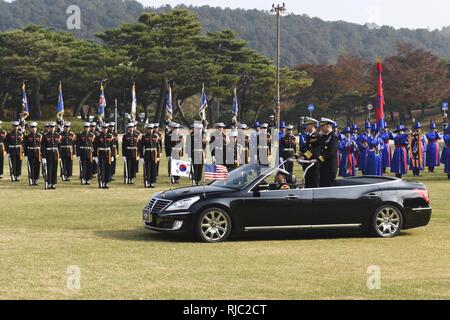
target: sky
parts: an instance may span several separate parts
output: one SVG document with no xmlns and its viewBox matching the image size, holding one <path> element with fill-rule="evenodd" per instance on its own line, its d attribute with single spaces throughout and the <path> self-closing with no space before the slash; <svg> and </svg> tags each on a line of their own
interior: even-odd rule
<svg viewBox="0 0 450 320">
<path fill-rule="evenodd" d="M 288 12 L 299 14 L 306 14 L 312 17 L 318 17 L 322 19 L 331 21 L 340 20 L 362 24 L 369 22 L 381 25 L 388 25 L 397 28 L 406 28 L 415 29 L 419 28 L 432 29 L 439 29 L 450 24 L 450 0 L 444 0 L 340 0 L 315 0 L 309 1 L 295 0 L 285 0 Z M 147 6 L 158 7 L 162 5 L 169 4 L 173 6 L 179 4 L 199 6 L 204 5 L 237 8 L 269 10 L 274 2 L 274 0 L 167 0 L 137 0 Z"/>
</svg>

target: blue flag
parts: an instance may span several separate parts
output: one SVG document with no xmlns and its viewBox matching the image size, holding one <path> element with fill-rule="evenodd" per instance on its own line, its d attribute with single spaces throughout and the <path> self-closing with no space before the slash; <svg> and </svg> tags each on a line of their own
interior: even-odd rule
<svg viewBox="0 0 450 320">
<path fill-rule="evenodd" d="M 23 112 L 25 115 L 29 115 L 29 107 L 27 97 L 26 91 L 26 87 L 25 83 L 23 83 L 22 90 L 23 91 L 22 96 L 22 100 Z"/>
<path fill-rule="evenodd" d="M 234 91 L 233 108 L 232 110 L 233 114 L 237 115 L 238 113 L 239 108 L 238 101 L 237 93 L 237 89 L 235 86 Z"/>
<path fill-rule="evenodd" d="M 204 118 L 204 113 L 207 107 L 208 107 L 207 96 L 206 96 L 204 84 L 203 84 L 201 97 L 200 104 L 199 113 L 202 117 L 203 120 Z"/>
<path fill-rule="evenodd" d="M 60 81 L 59 90 L 59 95 L 57 109 L 57 116 L 58 118 L 62 118 L 64 114 L 64 100 L 63 96 L 62 85 Z"/>
<path fill-rule="evenodd" d="M 169 91 L 167 96 L 166 99 L 166 109 L 167 117 L 170 119 L 172 119 L 173 114 L 172 97 L 172 90 L 170 85 L 169 84 L 168 91 Z"/>
<path fill-rule="evenodd" d="M 101 92 L 99 101 L 98 106 L 98 115 L 99 117 L 103 117 L 105 114 L 105 110 L 107 105 L 105 96 L 104 91 L 104 87 L 102 82 L 101 87 Z"/>
</svg>

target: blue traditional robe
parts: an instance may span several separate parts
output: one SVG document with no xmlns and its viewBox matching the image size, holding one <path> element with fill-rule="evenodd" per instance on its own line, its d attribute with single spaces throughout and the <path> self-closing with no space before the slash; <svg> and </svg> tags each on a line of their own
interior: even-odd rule
<svg viewBox="0 0 450 320">
<path fill-rule="evenodd" d="M 379 137 L 383 140 L 384 146 L 382 153 L 382 167 L 384 172 L 386 168 L 390 168 L 391 167 L 392 157 L 392 152 L 390 144 L 390 140 L 394 140 L 393 134 L 390 132 L 382 132 Z"/>
<path fill-rule="evenodd" d="M 443 152 L 443 155 L 441 159 L 441 163 L 443 163 L 445 167 L 445 173 L 450 174 L 450 133 L 446 133 L 443 138 L 445 144 Z"/>
<path fill-rule="evenodd" d="M 356 171 L 356 167 L 355 154 L 357 150 L 357 146 L 354 140 L 351 138 L 344 137 L 340 142 L 339 146 L 339 150 L 341 154 L 341 158 L 339 168 L 339 176 L 343 177 L 356 176 L 357 172 Z"/>
<path fill-rule="evenodd" d="M 409 136 L 406 134 L 399 134 L 394 138 L 395 148 L 391 164 L 391 172 L 397 174 L 403 175 L 408 173 L 408 168 L 409 158 L 407 149 Z"/>
<path fill-rule="evenodd" d="M 365 163 L 365 169 L 363 172 L 364 175 L 378 176 L 382 176 L 383 173 L 382 168 L 382 151 L 384 147 L 384 143 L 382 139 L 377 135 L 373 136 L 368 136 L 368 144 L 369 146 Z"/>
<path fill-rule="evenodd" d="M 356 140 L 359 151 L 359 159 L 358 166 L 359 170 L 364 172 L 368 150 L 368 134 L 364 133 L 358 136 L 357 140 Z"/>
<path fill-rule="evenodd" d="M 427 167 L 432 168 L 440 166 L 440 158 L 439 141 L 442 140 L 442 136 L 438 133 L 436 131 L 432 131 L 427 134 L 426 137 L 428 141 L 428 144 L 426 150 L 426 165 Z"/>
</svg>

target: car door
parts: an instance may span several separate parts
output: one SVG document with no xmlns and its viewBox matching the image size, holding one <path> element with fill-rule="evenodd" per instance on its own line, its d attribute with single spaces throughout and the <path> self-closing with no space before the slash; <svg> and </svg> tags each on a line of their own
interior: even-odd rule
<svg viewBox="0 0 450 320">
<path fill-rule="evenodd" d="M 294 190 L 250 191 L 239 209 L 240 220 L 246 231 L 278 229 L 288 229 L 298 227 L 304 225 L 308 225 L 310 221 L 312 198 L 313 194 L 311 190 L 307 190 L 293 189 Z"/>
<path fill-rule="evenodd" d="M 348 186 L 329 188 L 323 188 L 313 189 L 313 196 L 312 225 L 336 225 L 336 227 L 342 226 L 348 224 L 356 226 L 367 222 L 367 218 L 371 213 L 373 205 L 379 198 L 376 192 L 372 192 L 375 188 L 362 185 L 360 186 Z"/>
</svg>

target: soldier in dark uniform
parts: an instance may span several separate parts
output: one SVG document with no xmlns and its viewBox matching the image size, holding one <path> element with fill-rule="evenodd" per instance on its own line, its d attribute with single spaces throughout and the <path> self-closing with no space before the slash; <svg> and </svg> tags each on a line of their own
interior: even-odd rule
<svg viewBox="0 0 450 320">
<path fill-rule="evenodd" d="M 161 152 L 160 145 L 160 136 L 155 132 L 154 128 L 154 124 L 146 124 L 146 134 L 141 137 L 139 144 L 139 150 L 141 161 L 143 165 L 144 183 L 145 188 L 155 188 L 154 184 L 157 180 L 157 167 L 158 161 L 160 157 Z"/>
<path fill-rule="evenodd" d="M 63 129 L 61 133 L 60 155 L 61 157 L 61 176 L 63 180 L 69 182 L 71 177 L 73 176 L 73 162 L 75 145 L 76 139 L 76 135 L 71 130 L 71 123 L 67 122 L 63 124 Z"/>
<path fill-rule="evenodd" d="M 44 135 L 42 139 L 41 150 L 43 160 L 42 161 L 45 168 L 46 174 L 46 189 L 56 189 L 57 180 L 58 172 L 59 152 L 59 148 L 61 140 L 61 136 L 55 132 L 56 123 L 49 123 L 49 132 Z"/>
<path fill-rule="evenodd" d="M 90 131 L 94 136 L 95 139 L 99 133 L 97 126 L 97 123 L 93 121 L 91 121 L 90 124 Z M 94 161 L 92 161 L 92 172 L 93 178 L 95 178 L 98 172 L 98 164 Z"/>
<path fill-rule="evenodd" d="M 190 146 L 186 149 L 190 151 L 190 155 L 192 163 L 192 169 L 191 176 L 193 185 L 198 186 L 202 180 L 204 163 L 205 161 L 205 150 L 207 145 L 206 136 L 204 133 L 204 128 L 201 123 L 197 123 L 193 125 L 193 129 L 190 135 L 190 141 L 189 139 Z"/>
<path fill-rule="evenodd" d="M 112 148 L 114 143 L 114 139 L 113 135 L 109 131 L 109 125 L 106 123 L 102 123 L 102 130 L 96 137 L 94 141 L 94 153 L 95 157 L 94 160 L 98 165 L 98 170 L 99 189 L 109 189 L 109 185 L 108 185 L 111 180 L 111 167 L 113 154 L 112 153 Z"/>
<path fill-rule="evenodd" d="M 333 130 L 336 125 L 334 121 L 326 118 L 322 118 L 320 123 L 322 135 L 321 142 L 321 152 L 319 157 L 320 165 L 320 187 L 331 187 L 335 185 L 336 178 L 337 174 L 337 155 L 339 143 L 338 139 Z"/>
<path fill-rule="evenodd" d="M 226 164 L 226 148 L 227 138 L 224 132 L 225 127 L 226 127 L 224 123 L 219 123 L 215 124 L 216 130 L 212 135 L 210 139 L 209 145 L 210 145 L 212 159 L 214 164 L 222 165 Z"/>
<path fill-rule="evenodd" d="M 20 177 L 22 172 L 23 146 L 23 135 L 20 131 L 19 122 L 15 120 L 12 124 L 12 129 L 6 136 L 6 141 L 5 145 L 10 165 L 10 169 L 11 181 L 14 182 L 20 181 Z"/>
<path fill-rule="evenodd" d="M 171 172 L 170 167 L 171 147 L 171 143 L 172 128 L 170 123 L 166 121 L 166 125 L 164 137 L 164 146 L 165 154 L 167 159 L 168 165 L 168 175 L 170 178 Z"/>
<path fill-rule="evenodd" d="M 183 137 L 179 132 L 180 125 L 176 123 L 172 123 L 172 128 L 171 135 L 168 137 L 169 141 L 170 152 L 169 165 L 169 171 L 171 178 L 171 183 L 178 184 L 181 177 L 177 176 L 172 176 L 171 173 L 171 166 L 172 160 L 179 160 L 183 157 L 184 151 L 183 149 L 184 141 Z"/>
<path fill-rule="evenodd" d="M 112 151 L 112 157 L 111 162 L 112 160 L 111 169 L 111 181 L 113 181 L 116 173 L 117 164 L 117 160 L 119 156 L 119 143 L 118 134 L 115 130 L 115 125 L 117 125 L 113 122 L 112 122 L 110 123 L 109 124 L 109 128 L 108 132 L 112 134 L 113 138 Z"/>
<path fill-rule="evenodd" d="M 37 132 L 37 123 L 35 122 L 29 123 L 30 133 L 24 137 L 24 147 L 25 157 L 26 157 L 29 176 L 29 182 L 30 186 L 38 186 L 37 182 L 39 179 L 40 174 L 41 158 L 41 147 L 43 135 Z"/>
<path fill-rule="evenodd" d="M 293 157 L 297 154 L 296 139 L 296 137 L 292 134 L 293 130 L 293 125 L 290 125 L 286 127 L 286 132 L 280 141 L 280 153 L 283 160 L 284 161 Z M 288 174 L 293 174 L 294 163 L 289 161 L 284 164 L 285 170 L 290 173 Z"/>
<path fill-rule="evenodd" d="M 124 184 L 134 184 L 134 180 L 136 177 L 137 169 L 136 169 L 139 159 L 138 144 L 140 135 L 134 131 L 135 128 L 134 123 L 128 123 L 127 128 L 127 133 L 123 136 L 122 149 L 122 154 L 124 162 Z"/>
<path fill-rule="evenodd" d="M 89 185 L 93 177 L 93 144 L 95 139 L 95 135 L 90 130 L 90 123 L 86 122 L 84 125 L 84 131 L 79 133 L 76 140 L 76 154 L 80 164 L 80 179 L 82 185 Z"/>
<path fill-rule="evenodd" d="M 316 164 L 309 169 L 305 177 L 305 188 L 318 188 L 320 185 L 320 164 L 318 160 L 321 150 L 320 142 L 321 138 L 320 134 L 317 129 L 319 122 L 312 118 L 306 117 L 304 123 L 305 128 L 304 135 L 304 142 L 300 146 L 300 159 L 310 161 L 316 161 Z M 303 164 L 303 170 L 306 170 L 311 164 Z"/>
<path fill-rule="evenodd" d="M 158 135 L 159 139 L 159 149 L 161 153 L 163 149 L 163 136 L 159 130 L 160 126 L 159 123 L 154 123 L 154 133 Z M 159 157 L 157 164 L 157 176 L 159 176 L 159 170 L 161 161 L 161 157 Z"/>
<path fill-rule="evenodd" d="M 3 177 L 4 171 L 4 159 L 6 155 L 6 151 L 5 142 L 7 133 L 3 130 L 1 129 L 3 121 L 0 121 L 0 181 Z"/>
</svg>

